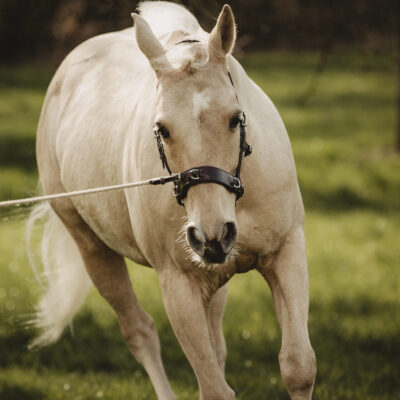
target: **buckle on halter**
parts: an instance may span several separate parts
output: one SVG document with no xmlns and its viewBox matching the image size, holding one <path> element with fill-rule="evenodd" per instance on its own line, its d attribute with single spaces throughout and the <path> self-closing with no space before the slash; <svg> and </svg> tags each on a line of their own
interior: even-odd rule
<svg viewBox="0 0 400 400">
<path fill-rule="evenodd" d="M 242 184 L 239 178 L 235 177 L 233 177 L 232 186 L 237 189 L 238 189 L 242 187 Z"/>
</svg>

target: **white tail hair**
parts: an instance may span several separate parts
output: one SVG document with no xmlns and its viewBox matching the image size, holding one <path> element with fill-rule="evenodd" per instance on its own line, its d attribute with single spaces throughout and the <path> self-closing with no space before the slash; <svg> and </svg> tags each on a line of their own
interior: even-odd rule
<svg viewBox="0 0 400 400">
<path fill-rule="evenodd" d="M 58 340 L 66 326 L 71 323 L 74 316 L 83 303 L 91 286 L 91 282 L 85 268 L 78 248 L 67 230 L 49 204 L 46 202 L 35 207 L 29 217 L 27 224 L 27 236 L 26 234 L 28 258 L 35 275 L 44 291 L 33 318 L 30 323 L 40 330 L 40 334 L 29 344 L 29 348 L 41 347 L 52 343 Z M 32 234 L 36 224 L 40 219 L 44 221 L 40 253 L 43 272 L 39 274 L 32 251 Z"/>
</svg>

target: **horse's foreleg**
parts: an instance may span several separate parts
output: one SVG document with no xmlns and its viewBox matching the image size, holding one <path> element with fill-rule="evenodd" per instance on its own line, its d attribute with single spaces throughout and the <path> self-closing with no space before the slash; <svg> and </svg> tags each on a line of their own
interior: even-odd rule
<svg viewBox="0 0 400 400">
<path fill-rule="evenodd" d="M 280 367 L 283 381 L 293 400 L 311 400 L 316 371 L 316 364 L 315 355 L 310 343 L 307 326 L 308 312 L 308 278 L 304 232 L 302 227 L 298 227 L 290 232 L 271 266 L 260 266 L 260 271 L 266 279 L 271 289 L 279 323 L 282 333 L 282 344 L 279 356 Z"/>
<path fill-rule="evenodd" d="M 124 259 L 106 246 L 98 238 L 75 211 L 70 209 L 59 213 L 77 243 L 88 273 L 99 292 L 113 308 L 117 316 L 122 334 L 130 350 L 137 360 L 143 365 L 149 376 L 159 399 L 166 400 L 174 400 L 175 398 L 167 379 L 161 360 L 159 338 L 151 318 L 141 307 L 136 297 L 131 284 Z"/>
<path fill-rule="evenodd" d="M 159 272 L 164 304 L 171 324 L 184 352 L 196 375 L 199 386 L 201 400 L 235 400 L 235 394 L 226 382 L 218 361 L 211 339 L 208 325 L 207 306 L 204 294 L 206 284 L 190 274 L 182 272 L 174 268 L 169 268 Z"/>
<path fill-rule="evenodd" d="M 137 299 L 132 287 L 124 260 L 119 255 L 102 253 L 100 260 L 97 256 L 90 255 L 90 262 L 87 262 L 89 274 L 100 293 L 109 303 L 113 308 L 117 316 L 119 322 L 122 335 L 131 352 L 135 357 L 143 366 L 148 374 L 156 392 L 158 399 L 163 400 L 173 400 L 175 397 L 169 384 L 163 366 L 160 353 L 160 344 L 158 334 L 151 317 L 142 308 Z"/>
<path fill-rule="evenodd" d="M 217 290 L 210 300 L 207 316 L 208 316 L 208 324 L 210 333 L 210 337 L 216 354 L 217 360 L 222 372 L 224 372 L 225 368 L 225 364 L 227 352 L 225 340 L 223 333 L 222 325 L 223 321 L 223 316 L 227 300 L 228 288 L 227 284 Z"/>
</svg>

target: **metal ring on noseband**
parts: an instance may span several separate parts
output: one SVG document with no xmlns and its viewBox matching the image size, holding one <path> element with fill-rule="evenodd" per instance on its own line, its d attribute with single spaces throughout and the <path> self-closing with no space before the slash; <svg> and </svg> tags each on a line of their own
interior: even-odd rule
<svg viewBox="0 0 400 400">
<path fill-rule="evenodd" d="M 222 185 L 229 191 L 236 194 L 236 201 L 244 194 L 244 187 L 240 179 L 240 172 L 243 158 L 251 154 L 252 150 L 251 146 L 246 142 L 246 117 L 243 111 L 243 119 L 240 123 L 240 144 L 238 162 L 234 175 L 226 171 L 216 167 L 210 166 L 203 166 L 192 168 L 174 175 L 169 166 L 164 150 L 162 139 L 160 134 L 156 129 L 154 133 L 163 168 L 166 168 L 169 173 L 174 184 L 174 195 L 179 205 L 184 205 L 184 200 L 189 189 L 193 186 L 204 183 L 214 183 Z M 232 85 L 234 86 L 232 78 L 229 72 L 228 73 Z"/>
</svg>

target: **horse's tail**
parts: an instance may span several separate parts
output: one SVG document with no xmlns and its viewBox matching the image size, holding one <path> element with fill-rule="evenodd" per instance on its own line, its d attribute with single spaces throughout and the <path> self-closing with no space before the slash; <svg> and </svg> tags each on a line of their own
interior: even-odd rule
<svg viewBox="0 0 400 400">
<path fill-rule="evenodd" d="M 68 231 L 47 202 L 35 207 L 31 213 L 27 225 L 27 248 L 29 260 L 36 277 L 43 288 L 43 294 L 34 314 L 31 323 L 40 330 L 40 334 L 30 343 L 29 348 L 44 346 L 55 342 L 61 335 L 66 325 L 70 324 L 73 318 L 85 299 L 91 284 L 77 246 Z M 44 221 L 42 234 L 40 255 L 43 272 L 39 274 L 31 249 L 32 233 L 36 224 L 40 220 Z"/>
</svg>

